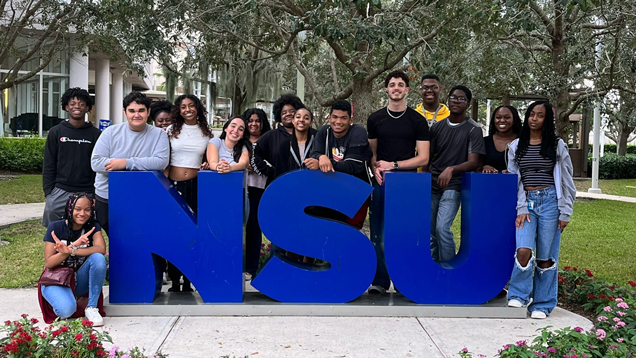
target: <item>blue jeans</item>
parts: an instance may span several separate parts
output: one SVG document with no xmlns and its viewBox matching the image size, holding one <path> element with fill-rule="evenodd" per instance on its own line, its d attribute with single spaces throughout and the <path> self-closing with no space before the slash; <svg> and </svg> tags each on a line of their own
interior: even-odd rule
<svg viewBox="0 0 636 358">
<path fill-rule="evenodd" d="M 374 179 L 373 184 L 374 189 L 372 195 L 369 207 L 370 232 L 372 244 L 374 245 L 377 259 L 377 266 L 375 276 L 372 285 L 382 286 L 386 289 L 389 289 L 391 283 L 386 266 L 384 251 L 384 190 Z"/>
<path fill-rule="evenodd" d="M 455 247 L 454 236 L 451 230 L 451 227 L 459 209 L 461 201 L 461 192 L 449 189 L 442 192 L 431 191 L 431 252 L 433 259 L 437 262 L 447 261 L 455 257 Z"/>
<path fill-rule="evenodd" d="M 523 228 L 518 229 L 516 233 L 516 249 L 526 248 L 537 252 L 530 259 L 525 267 L 521 266 L 515 255 L 515 263 L 509 285 L 509 299 L 515 299 L 527 305 L 532 295 L 534 302 L 527 308 L 530 312 L 539 310 L 549 315 L 557 303 L 558 277 L 558 259 L 561 233 L 558 227 L 559 214 L 556 190 L 554 185 L 544 189 L 527 192 L 527 199 L 532 206 L 529 211 L 530 222 L 524 222 Z M 536 261 L 551 261 L 552 265 L 547 268 L 536 267 Z"/>
<path fill-rule="evenodd" d="M 99 299 L 106 274 L 106 261 L 103 254 L 93 253 L 88 257 L 84 263 L 75 274 L 75 297 L 71 288 L 67 287 L 54 285 L 41 287 L 42 295 L 52 307 L 56 315 L 61 318 L 67 318 L 73 315 L 76 310 L 76 297 L 80 297 L 84 295 L 88 292 L 89 295 L 87 307 L 97 307 L 98 297 Z"/>
</svg>

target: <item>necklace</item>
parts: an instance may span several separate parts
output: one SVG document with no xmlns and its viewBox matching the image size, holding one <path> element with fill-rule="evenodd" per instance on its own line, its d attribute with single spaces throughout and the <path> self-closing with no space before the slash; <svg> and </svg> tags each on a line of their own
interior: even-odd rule
<svg viewBox="0 0 636 358">
<path fill-rule="evenodd" d="M 406 113 L 407 109 L 404 110 L 400 115 L 396 116 L 392 115 L 389 110 L 387 105 L 386 110 L 388 115 L 392 118 L 397 119 L 404 115 Z"/>
</svg>

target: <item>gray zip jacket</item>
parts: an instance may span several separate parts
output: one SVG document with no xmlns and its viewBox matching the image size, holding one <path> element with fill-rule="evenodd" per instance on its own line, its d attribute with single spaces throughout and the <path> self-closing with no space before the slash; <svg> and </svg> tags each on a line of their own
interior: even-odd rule
<svg viewBox="0 0 636 358">
<path fill-rule="evenodd" d="M 573 205 L 576 195 L 576 189 L 573 179 L 573 167 L 566 143 L 559 138 L 557 148 L 557 162 L 554 168 L 554 179 L 558 202 L 558 208 L 560 213 L 559 218 L 560 221 L 569 222 L 573 211 Z M 529 212 L 527 204 L 526 194 L 517 163 L 515 161 L 515 156 L 518 146 L 519 138 L 508 144 L 508 163 L 507 167 L 509 172 L 518 176 L 517 211 L 517 215 L 528 214 Z"/>
</svg>

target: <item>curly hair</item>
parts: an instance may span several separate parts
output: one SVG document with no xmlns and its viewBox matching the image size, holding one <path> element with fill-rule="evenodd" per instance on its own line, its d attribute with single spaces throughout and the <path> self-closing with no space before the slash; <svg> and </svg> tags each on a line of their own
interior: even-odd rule
<svg viewBox="0 0 636 358">
<path fill-rule="evenodd" d="M 543 124 L 540 154 L 543 158 L 548 159 L 555 163 L 557 159 L 557 152 L 558 138 L 555 132 L 555 126 L 554 111 L 552 105 L 546 101 L 536 101 L 531 104 L 526 111 L 523 125 L 519 137 L 518 149 L 515 155 L 515 161 L 518 163 L 521 158 L 526 154 L 530 140 L 529 118 L 532 111 L 536 106 L 542 105 L 545 109 L 545 116 Z"/>
<path fill-rule="evenodd" d="M 157 101 L 159 102 L 154 102 L 151 104 L 150 111 L 150 117 L 154 122 L 156 118 L 160 113 L 165 112 L 169 114 L 171 114 L 172 110 L 172 103 L 168 101 Z"/>
<path fill-rule="evenodd" d="M 169 138 L 178 138 L 178 137 L 185 122 L 185 119 L 181 115 L 181 111 L 180 107 L 183 100 L 188 99 L 194 102 L 197 112 L 197 123 L 203 134 L 210 138 L 214 137 L 207 122 L 207 112 L 198 97 L 192 94 L 185 94 L 176 98 L 174 106 L 172 108 L 171 117 L 173 118 L 174 122 L 172 126 L 172 130 L 168 133 Z"/>
<path fill-rule="evenodd" d="M 68 105 L 69 101 L 75 98 L 85 102 L 88 108 L 89 113 L 92 110 L 93 102 L 88 91 L 84 89 L 78 87 L 74 87 L 68 89 L 62 96 L 61 101 L 62 109 L 66 110 L 66 106 Z"/>
<path fill-rule="evenodd" d="M 510 110 L 513 118 L 512 131 L 518 136 L 521 130 L 522 124 L 518 111 L 516 108 L 510 105 L 501 105 L 494 110 L 491 116 L 490 124 L 489 129 L 489 135 L 492 135 L 498 132 L 495 122 L 496 112 L 503 108 L 506 108 Z"/>
<path fill-rule="evenodd" d="M 248 108 L 242 115 L 242 117 L 247 124 L 248 124 L 250 117 L 255 114 L 258 116 L 261 127 L 261 136 L 271 129 L 271 127 L 266 114 L 262 109 L 258 108 Z"/>
<path fill-rule="evenodd" d="M 239 139 L 233 148 L 233 155 L 234 161 L 238 163 L 242 154 L 242 150 L 244 146 L 247 148 L 250 158 L 252 154 L 252 145 L 249 139 L 250 138 L 249 131 L 247 128 L 247 121 L 241 116 L 236 115 L 231 117 L 228 121 L 226 121 L 222 129 L 221 135 L 218 138 L 224 141 L 227 135 L 226 130 L 234 119 L 241 119 L 244 123 L 244 130 L 243 137 Z"/>
<path fill-rule="evenodd" d="M 285 94 L 275 101 L 273 105 L 273 114 L 275 122 L 281 122 L 281 114 L 282 110 L 285 105 L 290 105 L 297 110 L 305 107 L 303 103 L 300 98 L 292 94 Z"/>
<path fill-rule="evenodd" d="M 384 87 L 387 88 L 391 79 L 396 78 L 402 79 L 405 83 L 407 88 L 408 86 L 409 88 L 409 78 L 404 72 L 399 70 L 397 70 L 390 72 L 385 78 L 384 83 Z"/>
</svg>

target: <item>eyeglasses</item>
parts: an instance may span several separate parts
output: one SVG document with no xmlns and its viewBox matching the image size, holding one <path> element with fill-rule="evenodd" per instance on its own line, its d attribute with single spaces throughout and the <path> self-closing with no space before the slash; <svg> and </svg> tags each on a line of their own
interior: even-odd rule
<svg viewBox="0 0 636 358">
<path fill-rule="evenodd" d="M 436 85 L 432 86 L 421 86 L 420 89 L 421 91 L 426 92 L 430 90 L 431 91 L 436 91 L 440 89 L 440 87 Z"/>
<path fill-rule="evenodd" d="M 468 102 L 468 99 L 465 97 L 460 97 L 452 95 L 450 97 L 449 95 L 449 100 L 450 100 L 462 103 L 467 102 Z"/>
</svg>

